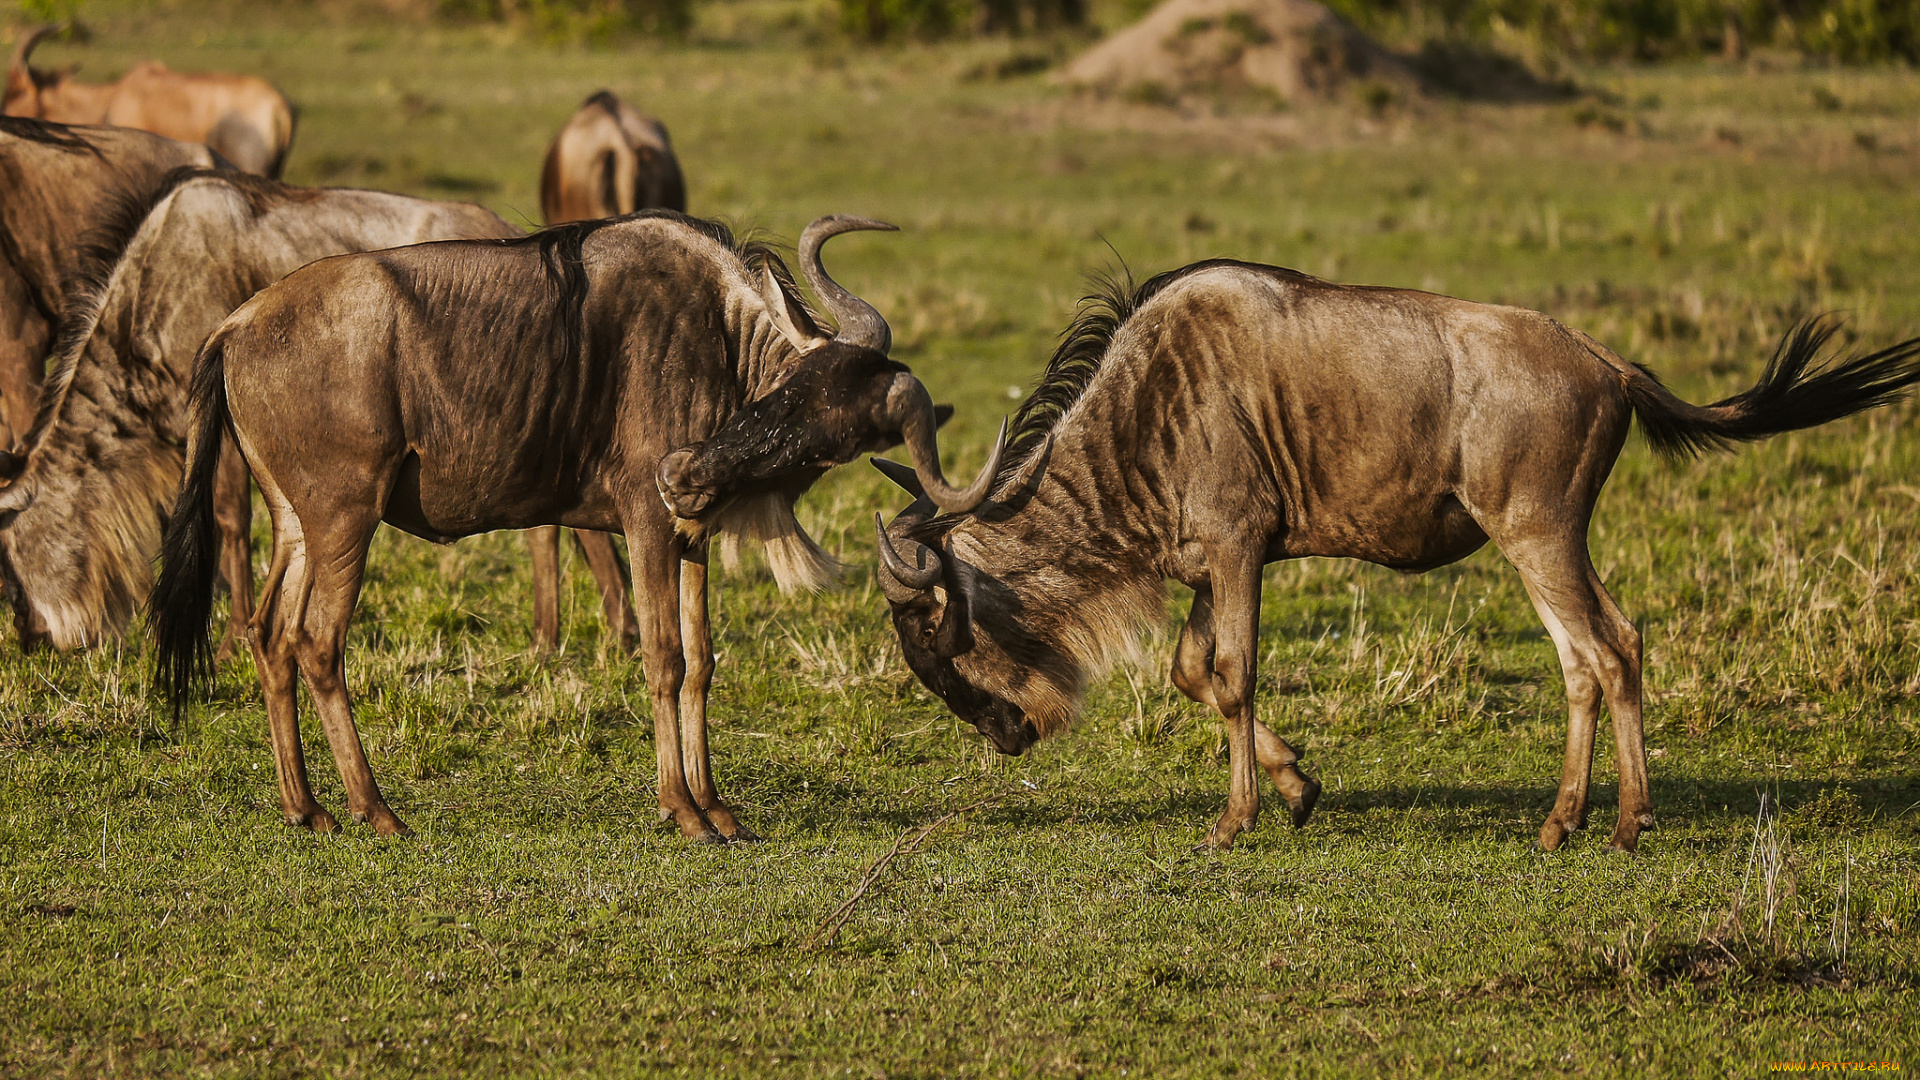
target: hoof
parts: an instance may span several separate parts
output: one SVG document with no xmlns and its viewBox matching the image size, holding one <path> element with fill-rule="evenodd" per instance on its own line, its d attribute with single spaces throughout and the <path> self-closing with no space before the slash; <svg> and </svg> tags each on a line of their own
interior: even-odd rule
<svg viewBox="0 0 1920 1080">
<path fill-rule="evenodd" d="M 1543 825 L 1539 833 L 1538 846 L 1540 850 L 1548 852 L 1556 851 L 1563 843 L 1571 830 L 1566 824 L 1556 817 L 1550 817 Z"/>
<path fill-rule="evenodd" d="M 1316 806 L 1322 790 L 1322 785 L 1312 778 L 1303 776 L 1303 786 L 1297 798 L 1288 800 L 1292 825 L 1295 829 L 1303 828 L 1308 822 Z"/>
<path fill-rule="evenodd" d="M 378 836 L 403 836 L 411 834 L 411 829 L 387 808 L 382 806 L 370 811 L 360 812 L 352 812 L 351 816 L 356 823 L 371 825 Z"/>
<path fill-rule="evenodd" d="M 1651 813 L 1645 813 L 1629 818 L 1624 818 L 1617 824 L 1608 844 L 1609 850 L 1629 854 L 1636 853 L 1639 835 L 1644 832 L 1653 831 L 1654 823 Z"/>
<path fill-rule="evenodd" d="M 696 844 L 727 844 L 727 838 L 710 824 L 701 812 L 689 809 L 676 810 L 661 808 L 660 819 L 662 825 L 671 824 L 678 828 L 683 839 Z"/>
<path fill-rule="evenodd" d="M 379 836 L 412 836 L 412 829 L 395 816 L 389 813 L 385 815 L 372 817 L 371 823 Z"/>
<path fill-rule="evenodd" d="M 1248 826 L 1236 824 L 1230 825 L 1223 822 L 1215 826 L 1206 836 L 1202 843 L 1193 850 L 1197 853 L 1202 853 L 1224 851 L 1232 848 L 1238 835 L 1249 830 Z"/>
<path fill-rule="evenodd" d="M 717 832 L 730 843 L 757 843 L 762 839 L 750 829 L 741 824 L 725 804 L 717 801 L 712 806 L 703 808 L 700 814 L 713 830 Z"/>
<path fill-rule="evenodd" d="M 302 815 L 289 815 L 286 820 L 290 826 L 306 828 L 316 833 L 331 833 L 338 832 L 340 827 L 335 817 L 323 809 L 317 809 Z"/>
</svg>

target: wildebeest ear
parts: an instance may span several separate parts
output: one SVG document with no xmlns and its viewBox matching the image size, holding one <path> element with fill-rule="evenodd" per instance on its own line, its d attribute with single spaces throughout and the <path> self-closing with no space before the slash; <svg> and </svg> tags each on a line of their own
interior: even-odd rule
<svg viewBox="0 0 1920 1080">
<path fill-rule="evenodd" d="M 869 461 L 889 479 L 913 496 L 917 500 L 926 498 L 924 488 L 913 467 L 884 458 L 872 457 Z"/>
<path fill-rule="evenodd" d="M 798 350 L 805 353 L 828 343 L 829 339 L 816 325 L 804 307 L 779 281 L 770 268 L 762 266 L 761 293 L 770 317 L 781 334 Z"/>
<path fill-rule="evenodd" d="M 934 408 L 936 428 L 941 427 L 953 417 L 955 411 L 953 406 L 949 404 L 936 404 Z"/>
</svg>

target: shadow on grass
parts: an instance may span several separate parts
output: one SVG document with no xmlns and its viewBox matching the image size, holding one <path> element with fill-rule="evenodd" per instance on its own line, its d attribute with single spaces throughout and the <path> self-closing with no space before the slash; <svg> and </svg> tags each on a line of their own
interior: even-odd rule
<svg viewBox="0 0 1920 1080">
<path fill-rule="evenodd" d="M 1871 826 L 1891 826 L 1920 834 L 1920 780 L 1903 777 L 1868 777 L 1849 781 L 1791 780 L 1751 776 L 1722 781 L 1681 778 L 1653 782 L 1656 819 L 1670 830 L 1751 821 L 1763 791 L 1789 824 L 1841 832 Z M 1378 824 L 1378 811 L 1408 816 L 1441 814 L 1460 828 L 1500 825 L 1529 838 L 1551 808 L 1558 789 L 1552 784 L 1466 785 L 1404 784 L 1326 792 L 1307 828 L 1339 832 Z M 1155 787 L 1124 794 L 1094 794 L 1064 786 L 1027 792 L 1017 788 L 1007 802 L 979 811 L 975 822 L 994 828 L 1057 830 L 1066 827 L 1122 830 L 1187 821 L 1211 824 L 1226 802 L 1224 769 L 1218 790 L 1198 784 L 1190 788 Z M 861 826 L 900 830 L 922 825 L 988 790 L 978 782 L 944 795 L 937 789 L 897 794 L 856 782 L 819 776 L 810 782 L 809 797 L 775 808 L 767 821 L 793 833 L 820 833 Z M 1606 832 L 1617 812 L 1617 786 L 1596 783 L 1591 790 L 1589 831 Z M 1263 793 L 1263 825 L 1285 826 L 1284 807 L 1269 787 Z"/>
</svg>

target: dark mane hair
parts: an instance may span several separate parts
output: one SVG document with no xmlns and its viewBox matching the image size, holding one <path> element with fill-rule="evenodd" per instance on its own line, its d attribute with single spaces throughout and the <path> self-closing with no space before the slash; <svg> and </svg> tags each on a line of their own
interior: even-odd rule
<svg viewBox="0 0 1920 1080">
<path fill-rule="evenodd" d="M 577 355 L 583 340 L 582 313 L 588 287 L 582 253 L 586 239 L 604 227 L 630 221 L 659 220 L 682 224 L 733 252 L 750 271 L 769 270 L 792 302 L 800 304 L 799 294 L 787 267 L 771 246 L 749 234 L 737 239 L 733 229 L 723 222 L 693 217 L 677 211 L 655 208 L 610 218 L 570 222 L 550 226 L 526 236 L 493 241 L 503 246 L 537 245 L 551 289 L 562 313 L 562 345 L 567 355 Z"/>
<path fill-rule="evenodd" d="M 100 151 L 87 140 L 74 132 L 66 125 L 22 117 L 0 116 L 0 132 L 9 136 L 78 153 L 85 152 L 100 156 Z"/>
<path fill-rule="evenodd" d="M 169 171 L 152 190 L 113 193 L 98 225 L 77 240 L 75 247 L 75 267 L 64 284 L 65 305 L 52 338 L 50 353 L 55 361 L 42 386 L 33 422 L 22 442 L 29 452 L 41 442 L 54 418 L 73 374 L 84 339 L 92 334 L 112 271 L 153 209 L 185 183 L 205 175 L 228 179 L 231 174 L 186 165 Z"/>
<path fill-rule="evenodd" d="M 1190 274 L 1219 265 L 1249 266 L 1237 260 L 1218 259 L 1199 262 L 1154 275 L 1136 287 L 1129 268 L 1123 262 L 1117 272 L 1096 272 L 1089 277 L 1090 292 L 1079 301 L 1074 319 L 1062 333 L 1060 342 L 1031 394 L 1020 405 L 1009 425 L 1008 443 L 999 476 L 1002 480 L 1020 473 L 1054 430 L 1063 415 L 1078 401 L 1099 370 L 1115 335 L 1137 310 L 1168 286 Z"/>
</svg>

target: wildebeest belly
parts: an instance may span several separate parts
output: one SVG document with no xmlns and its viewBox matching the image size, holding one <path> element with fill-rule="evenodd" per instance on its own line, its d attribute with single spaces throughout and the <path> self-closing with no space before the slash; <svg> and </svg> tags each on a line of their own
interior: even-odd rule
<svg viewBox="0 0 1920 1080">
<path fill-rule="evenodd" d="M 1267 553 L 1269 560 L 1313 556 L 1353 558 L 1408 572 L 1421 572 L 1462 559 L 1484 545 L 1489 538 L 1453 494 L 1437 494 L 1397 500 L 1381 499 L 1337 511 L 1303 515 L 1290 523 L 1288 531 L 1276 540 Z"/>
<path fill-rule="evenodd" d="M 624 530 L 610 500 L 597 493 L 597 485 L 585 485 L 575 476 L 572 483 L 532 484 L 521 481 L 474 482 L 477 478 L 463 470 L 439 468 L 416 452 L 406 454 L 383 513 L 384 522 L 437 544 L 492 530 L 558 525 L 618 532 Z"/>
</svg>

